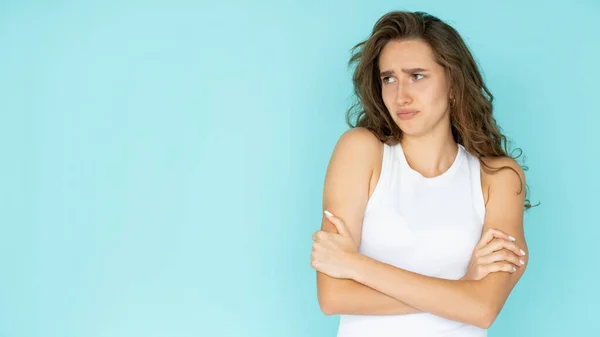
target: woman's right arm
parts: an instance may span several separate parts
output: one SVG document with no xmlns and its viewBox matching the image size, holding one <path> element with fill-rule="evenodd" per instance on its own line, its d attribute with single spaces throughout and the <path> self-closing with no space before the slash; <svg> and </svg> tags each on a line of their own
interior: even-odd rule
<svg viewBox="0 0 600 337">
<path fill-rule="evenodd" d="M 323 196 L 323 210 L 327 209 L 344 220 L 358 248 L 360 242 L 363 217 L 369 195 L 369 184 L 376 160 L 376 156 L 381 150 L 381 143 L 371 132 L 364 128 L 355 128 L 345 132 L 340 138 L 336 145 L 326 172 Z M 396 299 L 355 281 L 346 279 L 339 279 L 317 272 L 317 280 L 318 298 L 321 309 L 325 314 L 388 315 L 409 314 L 423 312 Z M 325 231 L 336 232 L 335 228 L 323 215 L 321 229 Z"/>
</svg>

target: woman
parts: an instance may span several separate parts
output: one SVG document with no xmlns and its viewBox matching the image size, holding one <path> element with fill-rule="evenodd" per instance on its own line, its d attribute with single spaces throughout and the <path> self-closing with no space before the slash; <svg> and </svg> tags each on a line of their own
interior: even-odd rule
<svg viewBox="0 0 600 337">
<path fill-rule="evenodd" d="M 354 46 L 363 48 L 349 60 L 357 63 L 353 79 L 359 107 L 358 122 L 342 135 L 336 145 L 327 170 L 323 196 L 324 216 L 321 230 L 314 233 L 311 265 L 317 272 L 318 299 L 324 313 L 341 315 L 338 337 L 361 336 L 484 336 L 499 313 L 513 288 L 524 273 L 529 256 L 523 230 L 523 213 L 530 205 L 525 197 L 526 185 L 522 168 L 506 151 L 506 138 L 500 132 L 492 115 L 492 96 L 484 84 L 476 63 L 461 37 L 453 28 L 437 18 L 422 12 L 390 12 L 378 20 L 369 39 Z"/>
</svg>

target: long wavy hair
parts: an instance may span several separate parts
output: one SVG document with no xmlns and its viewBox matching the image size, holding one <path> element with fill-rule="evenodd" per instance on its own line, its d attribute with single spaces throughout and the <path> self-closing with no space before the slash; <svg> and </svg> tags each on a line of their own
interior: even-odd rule
<svg viewBox="0 0 600 337">
<path fill-rule="evenodd" d="M 502 133 L 493 116 L 493 96 L 486 86 L 473 56 L 458 32 L 452 27 L 438 18 L 424 12 L 392 11 L 382 16 L 374 25 L 371 36 L 366 40 L 357 44 L 351 49 L 352 53 L 348 66 L 356 66 L 353 75 L 354 94 L 358 100 L 347 110 L 346 121 L 350 127 L 363 127 L 368 129 L 378 137 L 381 141 L 391 145 L 402 141 L 402 131 L 392 119 L 382 99 L 378 60 L 383 47 L 391 40 L 406 40 L 413 39 L 426 42 L 432 49 L 435 59 L 445 70 L 446 77 L 449 81 L 451 95 L 453 99 L 450 110 L 451 130 L 455 141 L 464 146 L 467 151 L 478 158 L 486 172 L 494 172 L 506 168 L 516 171 L 509 166 L 494 168 L 488 166 L 482 158 L 487 157 L 509 157 L 516 160 L 523 154 L 520 148 L 518 157 L 509 155 L 507 138 Z M 525 210 L 533 207 L 526 197 L 525 202 Z M 351 120 L 352 116 L 357 120 L 354 124 Z M 528 168 L 521 164 L 524 171 Z M 523 182 L 519 194 L 523 191 Z M 525 184 L 525 194 L 528 188 Z"/>
</svg>

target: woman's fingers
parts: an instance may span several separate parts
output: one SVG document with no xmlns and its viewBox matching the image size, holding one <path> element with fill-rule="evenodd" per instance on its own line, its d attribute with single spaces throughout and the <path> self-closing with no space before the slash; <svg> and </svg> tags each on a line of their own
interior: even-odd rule
<svg viewBox="0 0 600 337">
<path fill-rule="evenodd" d="M 513 242 L 515 241 L 515 238 L 500 230 L 493 228 L 488 228 L 483 234 L 475 249 L 480 249 L 482 248 L 489 243 L 495 238 L 497 238 L 507 240 Z"/>
<path fill-rule="evenodd" d="M 494 252 L 502 249 L 506 249 L 512 252 L 518 256 L 524 256 L 525 252 L 513 241 L 508 241 L 501 239 L 493 239 L 490 243 L 481 248 L 475 252 L 475 257 L 480 257 L 488 255 Z"/>
<path fill-rule="evenodd" d="M 314 232 L 312 236 L 313 241 L 326 240 L 332 239 L 331 238 L 333 233 L 321 230 L 317 230 L 319 231 Z"/>
<path fill-rule="evenodd" d="M 317 230 L 312 236 L 313 241 L 313 249 L 318 246 L 325 247 L 337 247 L 337 243 L 339 243 L 341 236 L 337 233 L 330 232 L 321 230 Z"/>
<path fill-rule="evenodd" d="M 513 252 L 505 249 L 501 249 L 503 250 L 496 251 L 488 255 L 482 256 L 477 258 L 477 264 L 491 264 L 497 262 L 510 262 L 516 266 L 520 266 L 524 265 L 524 261 L 518 256 Z"/>
<path fill-rule="evenodd" d="M 496 263 L 489 264 L 484 267 L 485 268 L 486 268 L 488 273 L 497 272 L 502 271 L 512 273 L 516 272 L 516 267 L 510 263 L 504 262 L 494 262 Z"/>
</svg>

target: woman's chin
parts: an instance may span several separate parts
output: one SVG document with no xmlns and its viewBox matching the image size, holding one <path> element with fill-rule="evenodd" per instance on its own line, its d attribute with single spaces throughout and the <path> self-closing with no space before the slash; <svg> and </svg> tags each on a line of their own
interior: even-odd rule
<svg viewBox="0 0 600 337">
<path fill-rule="evenodd" d="M 418 127 L 415 125 L 406 125 L 405 123 L 401 123 L 401 125 L 399 125 L 399 127 L 403 134 L 409 136 L 417 136 L 422 133 L 422 128 Z"/>
</svg>

